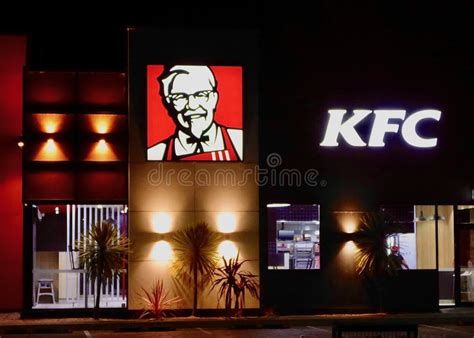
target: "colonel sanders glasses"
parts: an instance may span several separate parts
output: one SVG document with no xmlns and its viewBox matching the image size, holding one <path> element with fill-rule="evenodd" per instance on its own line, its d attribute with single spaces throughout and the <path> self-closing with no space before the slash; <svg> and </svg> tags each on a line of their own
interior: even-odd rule
<svg viewBox="0 0 474 338">
<path fill-rule="evenodd" d="M 205 103 L 209 99 L 209 95 L 215 91 L 211 90 L 205 90 L 203 91 L 199 91 L 192 94 L 180 93 L 171 94 L 167 96 L 167 98 L 174 106 L 177 111 L 180 111 L 184 109 L 189 102 L 191 96 L 198 104 Z"/>
</svg>

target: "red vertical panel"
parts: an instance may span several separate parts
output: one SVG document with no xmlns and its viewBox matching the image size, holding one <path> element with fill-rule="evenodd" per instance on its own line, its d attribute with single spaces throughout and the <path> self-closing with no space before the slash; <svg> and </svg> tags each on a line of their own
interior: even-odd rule
<svg viewBox="0 0 474 338">
<path fill-rule="evenodd" d="M 0 36 L 0 122 L 0 151 L 2 163 L 0 167 L 0 194 L 1 198 L 0 211 L 0 310 L 20 309 L 22 305 L 22 269 L 23 265 L 22 256 L 22 198 L 21 194 L 22 188 L 22 169 L 21 152 L 17 146 L 17 137 L 22 133 L 22 73 L 25 60 L 26 44 L 26 38 L 19 36 Z"/>
</svg>

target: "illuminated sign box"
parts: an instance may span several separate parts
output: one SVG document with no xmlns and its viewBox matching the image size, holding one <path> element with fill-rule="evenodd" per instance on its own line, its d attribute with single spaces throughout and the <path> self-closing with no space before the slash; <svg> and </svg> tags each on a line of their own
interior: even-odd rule
<svg viewBox="0 0 474 338">
<path fill-rule="evenodd" d="M 148 134 L 147 143 L 147 160 L 156 161 L 243 161 L 242 99 L 242 67 L 236 66 L 176 65 L 167 67 L 163 65 L 147 65 L 147 130 Z"/>
</svg>

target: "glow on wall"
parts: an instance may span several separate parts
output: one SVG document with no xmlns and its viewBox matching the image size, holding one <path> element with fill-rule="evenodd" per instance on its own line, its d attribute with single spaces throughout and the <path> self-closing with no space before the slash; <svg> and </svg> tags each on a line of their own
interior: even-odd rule
<svg viewBox="0 0 474 338">
<path fill-rule="evenodd" d="M 242 67 L 234 66 L 180 65 L 169 66 L 158 65 L 147 65 L 147 119 L 148 123 L 147 152 L 147 159 L 158 161 L 242 161 L 243 155 L 242 104 Z"/>
</svg>

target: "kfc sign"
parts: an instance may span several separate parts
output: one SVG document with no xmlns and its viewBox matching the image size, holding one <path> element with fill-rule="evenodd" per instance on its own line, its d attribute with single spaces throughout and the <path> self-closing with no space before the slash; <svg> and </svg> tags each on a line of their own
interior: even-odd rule
<svg viewBox="0 0 474 338">
<path fill-rule="evenodd" d="M 162 65 L 147 65 L 147 84 L 148 136 L 147 159 L 159 161 L 243 161 L 242 101 L 242 67 L 236 66 L 178 65 L 166 66 Z"/>
<path fill-rule="evenodd" d="M 388 133 L 399 133 L 400 130 L 403 138 L 409 145 L 419 148 L 429 148 L 436 147 L 438 139 L 434 138 L 425 137 L 419 134 L 417 127 L 420 123 L 433 123 L 439 121 L 441 117 L 441 111 L 431 109 L 421 110 L 407 116 L 406 110 L 375 110 L 357 109 L 353 110 L 353 115 L 343 121 L 345 115 L 347 111 L 343 109 L 335 109 L 327 111 L 330 115 L 324 138 L 320 145 L 324 147 L 335 147 L 339 146 L 338 137 L 342 136 L 346 143 L 354 147 L 385 147 L 384 137 Z M 369 117 L 369 115 L 374 117 L 371 132 L 368 140 L 364 141 L 357 132 L 356 127 L 360 122 Z"/>
</svg>

